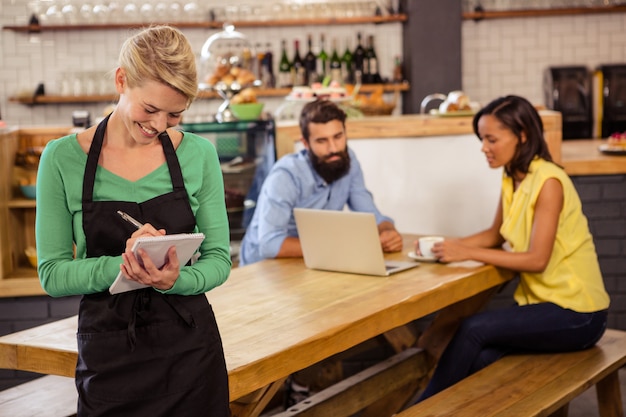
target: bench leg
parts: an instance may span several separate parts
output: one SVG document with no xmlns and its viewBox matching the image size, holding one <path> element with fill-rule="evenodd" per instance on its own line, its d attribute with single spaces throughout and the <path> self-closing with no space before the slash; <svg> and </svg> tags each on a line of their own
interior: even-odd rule
<svg viewBox="0 0 626 417">
<path fill-rule="evenodd" d="M 569 403 L 563 406 L 551 414 L 550 415 L 549 417 L 568 417 Z"/>
<path fill-rule="evenodd" d="M 607 376 L 596 384 L 596 391 L 599 410 L 599 415 L 602 417 L 624 417 L 620 388 L 619 375 L 617 370 Z"/>
</svg>

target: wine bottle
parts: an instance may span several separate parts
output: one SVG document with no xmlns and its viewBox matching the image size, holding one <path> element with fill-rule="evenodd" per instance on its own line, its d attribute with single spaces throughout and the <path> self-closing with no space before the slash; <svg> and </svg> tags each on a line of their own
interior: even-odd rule
<svg viewBox="0 0 626 417">
<path fill-rule="evenodd" d="M 255 74 L 257 79 L 263 81 L 265 74 L 264 76 L 265 69 L 263 65 L 264 55 L 265 57 L 265 52 L 262 48 L 261 42 L 255 45 L 256 59 L 254 60 L 253 71 Z M 265 85 L 265 82 L 262 83 Z"/>
<path fill-rule="evenodd" d="M 341 71 L 342 65 L 341 59 L 339 57 L 337 49 L 337 39 L 333 37 L 332 42 L 332 50 L 331 57 L 329 65 L 331 82 L 334 81 L 338 83 L 342 83 L 342 75 Z"/>
<path fill-rule="evenodd" d="M 374 36 L 369 34 L 368 40 L 364 64 L 364 68 L 368 69 L 364 70 L 364 83 L 381 83 L 382 79 L 379 73 L 377 56 L 375 51 L 374 42 Z"/>
<path fill-rule="evenodd" d="M 342 64 L 342 75 L 344 83 L 350 84 L 354 84 L 354 68 L 353 55 L 351 49 L 351 39 L 349 36 L 346 40 L 346 48 L 341 58 Z"/>
<path fill-rule="evenodd" d="M 320 44 L 320 51 L 318 55 L 318 59 L 320 63 L 320 73 L 319 78 L 323 80 L 329 74 L 328 61 L 328 55 L 325 49 L 325 37 L 322 33 Z"/>
<path fill-rule="evenodd" d="M 267 88 L 274 88 L 276 84 L 273 67 L 273 54 L 271 48 L 271 44 L 267 43 L 265 52 L 262 59 L 261 65 L 263 69 L 263 85 Z"/>
<path fill-rule="evenodd" d="M 317 56 L 313 53 L 312 40 L 312 35 L 309 34 L 307 42 L 308 44 L 308 50 L 306 56 L 305 54 L 304 62 L 306 73 L 306 84 L 310 85 L 318 80 L 317 65 Z"/>
<path fill-rule="evenodd" d="M 294 58 L 291 66 L 293 78 L 293 86 L 302 86 L 306 85 L 306 72 L 303 59 L 300 54 L 300 42 L 296 39 L 294 42 L 294 47 L 295 49 L 294 54 Z"/>
<path fill-rule="evenodd" d="M 396 56 L 395 59 L 394 63 L 393 80 L 394 83 L 402 83 L 404 79 L 402 66 L 402 62 L 400 56 Z"/>
<path fill-rule="evenodd" d="M 249 71 L 253 71 L 253 55 L 251 49 L 247 46 L 243 46 L 242 51 L 242 67 L 247 70 Z"/>
<path fill-rule="evenodd" d="M 291 72 L 291 64 L 288 58 L 286 45 L 286 41 L 282 39 L 282 45 L 281 58 L 279 64 L 279 70 L 277 83 L 279 88 L 288 88 L 293 86 L 293 80 Z"/>
<path fill-rule="evenodd" d="M 357 35 L 357 46 L 353 54 L 354 69 L 354 73 L 355 83 L 359 84 L 363 82 L 364 65 L 365 57 L 365 49 L 362 45 L 362 39 L 360 31 Z"/>
</svg>

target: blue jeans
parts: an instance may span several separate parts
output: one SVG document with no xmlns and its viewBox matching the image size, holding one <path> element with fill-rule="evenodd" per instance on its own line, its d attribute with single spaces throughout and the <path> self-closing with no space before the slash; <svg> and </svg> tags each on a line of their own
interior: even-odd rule
<svg viewBox="0 0 626 417">
<path fill-rule="evenodd" d="M 511 353 L 546 352 L 561 352 L 581 350 L 591 347 L 600 339 L 606 328 L 608 314 L 606 310 L 590 313 L 580 313 L 549 303 L 541 303 L 482 312 L 465 319 L 444 352 L 431 380 L 417 402 L 425 399 L 443 390 L 492 363 L 503 356 Z"/>
</svg>

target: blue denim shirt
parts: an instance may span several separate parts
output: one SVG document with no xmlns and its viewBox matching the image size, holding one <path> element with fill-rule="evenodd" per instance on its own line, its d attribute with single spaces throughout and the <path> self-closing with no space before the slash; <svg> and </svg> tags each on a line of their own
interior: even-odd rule
<svg viewBox="0 0 626 417">
<path fill-rule="evenodd" d="M 273 166 L 262 186 L 253 217 L 241 244 L 239 259 L 239 265 L 251 264 L 266 258 L 275 258 L 285 238 L 298 236 L 293 210 L 296 207 L 333 210 L 343 210 L 346 205 L 354 211 L 375 213 L 377 225 L 384 221 L 393 222 L 390 218 L 382 215 L 375 206 L 371 193 L 366 189 L 361 168 L 354 152 L 348 149 L 351 161 L 349 173 L 331 184 L 327 184 L 315 171 L 310 161 L 308 150 L 304 150 L 284 156 Z"/>
</svg>

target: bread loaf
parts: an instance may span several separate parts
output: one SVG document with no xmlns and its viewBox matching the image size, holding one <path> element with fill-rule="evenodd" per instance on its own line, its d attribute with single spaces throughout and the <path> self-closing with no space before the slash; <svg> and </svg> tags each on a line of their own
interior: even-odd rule
<svg viewBox="0 0 626 417">
<path fill-rule="evenodd" d="M 459 111 L 466 111 L 471 110 L 470 101 L 468 96 L 461 91 L 453 91 L 448 94 L 446 99 L 440 104 L 439 109 L 439 113 L 445 113 Z"/>
</svg>

